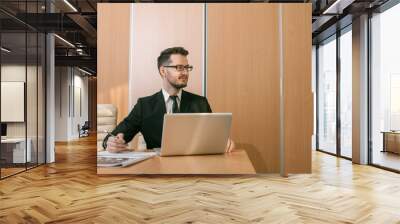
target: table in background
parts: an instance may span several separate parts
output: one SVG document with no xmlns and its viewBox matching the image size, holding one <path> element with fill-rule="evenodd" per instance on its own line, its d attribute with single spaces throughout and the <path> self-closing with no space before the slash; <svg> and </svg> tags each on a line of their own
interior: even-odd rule
<svg viewBox="0 0 400 224">
<path fill-rule="evenodd" d="M 383 148 L 382 152 L 390 152 L 398 154 L 400 154 L 400 131 L 385 131 L 380 133 L 383 133 Z"/>
<path fill-rule="evenodd" d="M 1 139 L 1 157 L 2 163 L 9 164 L 25 164 L 25 162 L 30 162 L 32 154 L 31 153 L 31 148 L 32 142 L 30 138 L 24 139 L 26 138 L 7 138 L 5 139 Z M 25 152 L 25 145 L 27 141 L 27 147 Z"/>
</svg>

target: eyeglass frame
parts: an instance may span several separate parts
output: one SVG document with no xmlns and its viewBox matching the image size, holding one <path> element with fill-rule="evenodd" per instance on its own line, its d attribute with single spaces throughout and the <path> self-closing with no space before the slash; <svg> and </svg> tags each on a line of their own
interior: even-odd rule
<svg viewBox="0 0 400 224">
<path fill-rule="evenodd" d="M 188 72 L 192 71 L 193 70 L 193 66 L 191 65 L 163 65 L 163 67 L 171 68 L 175 68 L 175 70 L 181 72 L 185 70 Z M 178 69 L 178 66 L 182 66 L 181 68 L 183 69 Z"/>
</svg>

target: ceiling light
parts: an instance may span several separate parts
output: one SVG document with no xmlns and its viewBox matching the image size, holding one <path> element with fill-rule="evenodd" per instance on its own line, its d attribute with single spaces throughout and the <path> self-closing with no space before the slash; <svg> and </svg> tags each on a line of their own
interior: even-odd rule
<svg viewBox="0 0 400 224">
<path fill-rule="evenodd" d="M 65 39 L 60 36 L 56 34 L 53 35 L 68 45 L 74 48 L 75 48 L 75 45 L 74 45 Z"/>
<path fill-rule="evenodd" d="M 67 1 L 69 0 L 64 0 L 64 1 L 74 12 L 78 12 L 78 10 L 69 2 Z"/>
<path fill-rule="evenodd" d="M 90 75 L 90 76 L 93 75 L 93 74 L 89 72 L 78 67 L 78 71 L 79 70 L 84 73 Z"/>
<path fill-rule="evenodd" d="M 4 47 L 1 47 L 1 51 L 3 51 L 7 53 L 10 53 L 12 51 Z"/>
<path fill-rule="evenodd" d="M 337 0 L 326 9 L 324 11 L 322 14 L 342 14 L 344 9 L 354 2 L 356 0 Z"/>
</svg>

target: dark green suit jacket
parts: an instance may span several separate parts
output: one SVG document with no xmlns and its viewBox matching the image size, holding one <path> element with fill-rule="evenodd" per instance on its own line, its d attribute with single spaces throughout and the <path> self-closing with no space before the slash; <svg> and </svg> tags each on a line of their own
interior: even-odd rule
<svg viewBox="0 0 400 224">
<path fill-rule="evenodd" d="M 162 130 L 163 126 L 164 115 L 166 112 L 166 107 L 162 91 L 159 91 L 153 95 L 141 98 L 139 98 L 136 104 L 128 116 L 120 123 L 117 126 L 111 133 L 116 136 L 119 133 L 123 133 L 125 142 L 130 142 L 138 132 L 142 133 L 148 149 L 157 148 L 161 147 Z M 184 91 L 182 91 L 180 106 L 180 113 L 211 113 L 212 111 L 206 98 L 201 96 Z M 107 135 L 103 142 L 103 147 L 106 148 L 107 140 L 110 135 Z"/>
</svg>

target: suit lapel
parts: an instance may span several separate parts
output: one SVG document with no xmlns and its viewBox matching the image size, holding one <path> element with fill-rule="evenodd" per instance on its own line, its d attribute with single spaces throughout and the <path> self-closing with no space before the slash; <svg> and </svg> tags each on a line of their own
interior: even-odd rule
<svg viewBox="0 0 400 224">
<path fill-rule="evenodd" d="M 180 113 L 187 113 L 189 108 L 189 96 L 186 92 L 182 90 L 182 93 L 180 105 Z"/>
<path fill-rule="evenodd" d="M 166 112 L 166 107 L 163 94 L 162 95 L 162 91 L 159 91 L 156 96 L 156 102 L 154 110 L 156 114 L 165 114 Z"/>
</svg>

